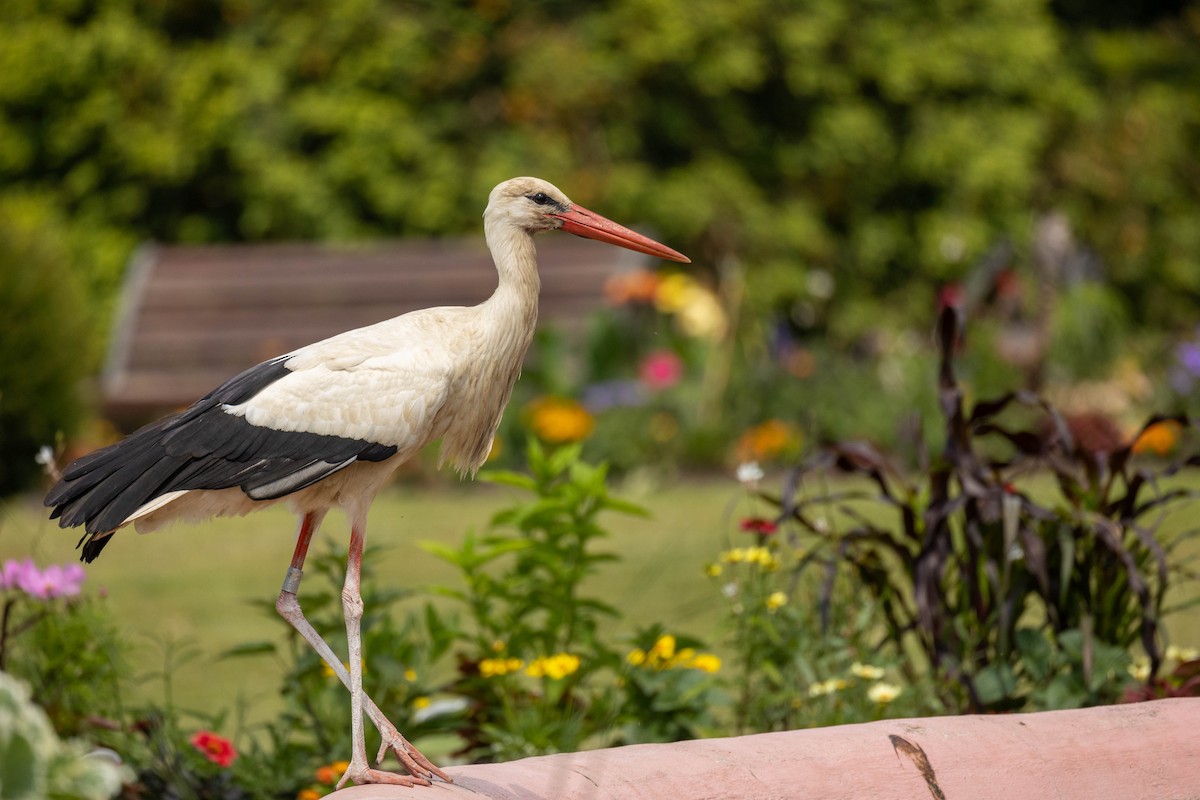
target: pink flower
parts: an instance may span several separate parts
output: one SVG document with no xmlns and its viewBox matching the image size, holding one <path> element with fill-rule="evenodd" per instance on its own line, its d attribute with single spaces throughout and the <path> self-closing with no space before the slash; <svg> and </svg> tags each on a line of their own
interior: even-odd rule
<svg viewBox="0 0 1200 800">
<path fill-rule="evenodd" d="M 0 588 L 4 589 L 19 588 L 24 591 L 23 585 L 29 572 L 37 573 L 37 569 L 32 560 L 28 559 L 21 561 L 11 559 L 4 562 L 3 566 L 0 570 Z"/>
<path fill-rule="evenodd" d="M 667 389 L 678 383 L 683 376 L 684 368 L 682 361 L 674 352 L 667 350 L 658 350 L 648 355 L 639 366 L 639 376 L 642 382 L 649 388 L 656 391 Z"/>
<path fill-rule="evenodd" d="M 237 757 L 237 753 L 231 741 L 212 732 L 203 730 L 197 732 L 191 737 L 190 742 L 205 758 L 223 768 L 228 768 Z"/>
<path fill-rule="evenodd" d="M 23 561 L 10 560 L 6 562 L 0 572 L 0 588 L 17 588 L 33 598 L 48 599 L 78 595 L 86 575 L 84 570 L 79 564 L 51 565 L 44 570 L 39 570 L 30 558 Z"/>
</svg>

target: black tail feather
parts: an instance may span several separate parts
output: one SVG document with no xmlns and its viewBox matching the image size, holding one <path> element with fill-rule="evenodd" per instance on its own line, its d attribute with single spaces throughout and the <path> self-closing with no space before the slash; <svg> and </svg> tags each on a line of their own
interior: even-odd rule
<svg viewBox="0 0 1200 800">
<path fill-rule="evenodd" d="M 96 558 L 111 537 L 139 508 L 170 492 L 184 490 L 218 490 L 239 487 L 254 500 L 273 500 L 308 487 L 358 460 L 382 461 L 397 453 L 397 447 L 342 437 L 294 431 L 282 431 L 249 423 L 243 417 L 227 412 L 219 402 L 205 400 L 179 415 L 145 427 L 124 440 L 70 464 L 44 501 L 54 508 L 50 516 L 65 528 L 83 525 L 88 533 L 80 543 L 85 562 Z"/>
</svg>

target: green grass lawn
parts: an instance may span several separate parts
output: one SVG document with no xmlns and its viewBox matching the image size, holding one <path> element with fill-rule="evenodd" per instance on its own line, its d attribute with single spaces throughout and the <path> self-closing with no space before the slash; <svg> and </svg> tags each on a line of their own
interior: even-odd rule
<svg viewBox="0 0 1200 800">
<path fill-rule="evenodd" d="M 252 604 L 276 598 L 294 545 L 295 520 L 284 507 L 276 507 L 246 518 L 221 519 L 198 525 L 180 525 L 145 536 L 123 530 L 88 568 L 86 591 L 101 591 L 136 647 L 136 668 L 145 678 L 137 683 L 143 699 L 162 700 L 164 688 L 159 678 L 169 646 L 194 645 L 199 655 L 178 667 L 172 675 L 174 700 L 183 707 L 214 710 L 246 702 L 250 720 L 271 715 L 282 669 L 271 656 L 225 659 L 215 657 L 236 644 L 265 639 L 281 639 L 287 629 L 283 621 Z M 659 621 L 680 632 L 713 636 L 721 604 L 702 568 L 724 545 L 730 507 L 745 497 L 734 480 L 712 480 L 649 489 L 625 488 L 618 496 L 646 505 L 651 518 L 611 514 L 603 520 L 612 535 L 605 547 L 622 558 L 593 579 L 588 591 L 619 607 L 626 616 L 615 633 Z M 381 495 L 370 514 L 367 543 L 385 548 L 373 563 L 376 579 L 407 589 L 439 584 L 457 585 L 454 570 L 414 545 L 422 539 L 458 544 L 468 529 L 483 530 L 493 513 L 523 497 L 515 490 L 479 483 L 443 483 L 429 487 L 397 486 Z M 0 559 L 33 557 L 39 565 L 74 561 L 78 532 L 59 530 L 33 497 L 0 510 Z M 323 539 L 347 537 L 345 518 L 336 513 L 329 516 L 313 551 L 323 547 Z M 422 598 L 413 598 L 408 607 L 419 608 Z"/>
<path fill-rule="evenodd" d="M 274 601 L 291 554 L 296 523 L 286 509 L 279 507 L 246 518 L 217 520 L 200 525 L 183 525 L 147 536 L 122 531 L 88 569 L 88 591 L 102 591 L 136 649 L 135 666 L 141 699 L 162 701 L 164 653 L 173 645 L 193 645 L 197 656 L 173 670 L 173 699 L 183 707 L 213 711 L 244 704 L 250 721 L 268 718 L 278 706 L 276 696 L 282 669 L 270 656 L 221 660 L 217 655 L 240 643 L 284 637 L 284 623 L 253 604 Z M 648 519 L 612 514 L 603 521 L 612 535 L 605 547 L 622 558 L 593 578 L 586 590 L 619 608 L 625 617 L 610 631 L 617 635 L 657 621 L 673 631 L 718 640 L 722 603 L 702 568 L 738 534 L 732 517 L 746 512 L 746 498 L 734 480 L 713 478 L 652 487 L 625 486 L 614 493 L 648 508 Z M 422 539 L 458 544 L 468 529 L 483 530 L 494 512 L 525 496 L 514 490 L 485 484 L 444 482 L 430 486 L 399 485 L 381 495 L 371 514 L 367 543 L 385 547 L 373 563 L 376 579 L 404 588 L 457 583 L 453 570 L 414 545 Z M 0 509 L 0 559 L 32 557 L 41 565 L 74 561 L 77 532 L 59 530 L 33 497 Z M 1168 619 L 1173 642 L 1200 646 L 1200 611 L 1194 609 Z M 346 537 L 345 519 L 336 513 L 328 518 L 321 539 Z M 1166 526 L 1173 530 L 1193 526 L 1194 507 L 1182 508 Z M 407 608 L 418 608 L 422 598 L 413 598 Z M 1200 545 L 1193 541 L 1191 553 L 1200 553 Z"/>
</svg>

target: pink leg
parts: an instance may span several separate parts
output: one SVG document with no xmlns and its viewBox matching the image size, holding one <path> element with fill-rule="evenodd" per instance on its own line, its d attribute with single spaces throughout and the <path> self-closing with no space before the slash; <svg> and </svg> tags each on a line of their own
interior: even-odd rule
<svg viewBox="0 0 1200 800">
<path fill-rule="evenodd" d="M 351 677 L 345 667 L 304 616 L 298 601 L 297 594 L 302 574 L 302 568 L 310 542 L 325 515 L 323 511 L 310 513 L 303 517 L 293 558 L 276 605 L 277 610 L 322 658 L 347 689 L 351 688 Z M 402 764 L 413 776 L 393 776 L 406 780 L 409 785 L 429 785 L 429 778 L 436 776 L 450 783 L 449 777 L 430 762 L 405 739 L 364 692 L 362 696 L 364 709 L 383 738 L 383 744 L 376 760 L 381 763 L 389 749 L 395 751 Z"/>
<path fill-rule="evenodd" d="M 389 724 L 393 738 L 381 729 L 383 743 L 377 760 L 381 760 L 389 749 L 394 750 L 401 762 L 413 776 L 407 776 L 370 768 L 366 755 L 362 716 L 366 697 L 362 687 L 361 621 L 363 613 L 363 604 L 360 591 L 361 565 L 365 539 L 365 513 L 349 513 L 351 521 L 351 534 L 345 582 L 342 593 L 343 607 L 347 633 L 349 659 L 352 727 L 352 752 L 349 766 L 336 787 L 340 789 L 349 779 L 358 784 L 371 783 L 399 784 L 409 786 L 429 783 L 423 776 L 437 776 L 450 783 L 450 778 L 426 758 Z"/>
</svg>

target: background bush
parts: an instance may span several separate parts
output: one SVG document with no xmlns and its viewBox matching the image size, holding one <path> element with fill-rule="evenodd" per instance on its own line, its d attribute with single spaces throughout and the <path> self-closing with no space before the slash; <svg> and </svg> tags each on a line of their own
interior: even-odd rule
<svg viewBox="0 0 1200 800">
<path fill-rule="evenodd" d="M 41 470 L 35 459 L 40 447 L 54 444 L 61 434 L 71 435 L 82 414 L 81 382 L 93 362 L 94 344 L 89 335 L 93 330 L 75 285 L 75 277 L 66 259 L 44 229 L 23 229 L 0 215 L 0 311 L 4 332 L 0 339 L 0 498 L 27 487 Z"/>
</svg>

